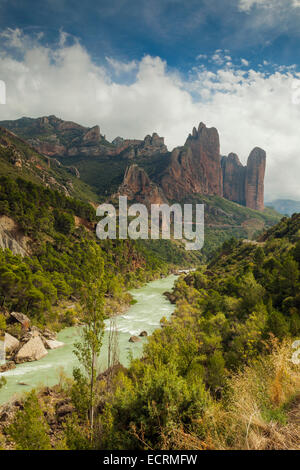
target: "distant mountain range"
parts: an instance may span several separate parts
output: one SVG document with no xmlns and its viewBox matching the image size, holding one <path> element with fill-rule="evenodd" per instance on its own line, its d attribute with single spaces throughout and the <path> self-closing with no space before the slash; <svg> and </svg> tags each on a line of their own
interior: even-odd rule
<svg viewBox="0 0 300 470">
<path fill-rule="evenodd" d="M 278 212 L 284 215 L 288 215 L 290 216 L 294 214 L 295 213 L 300 213 L 300 201 L 298 201 L 287 199 L 279 199 L 266 203 L 266 206 L 274 209 Z"/>
</svg>

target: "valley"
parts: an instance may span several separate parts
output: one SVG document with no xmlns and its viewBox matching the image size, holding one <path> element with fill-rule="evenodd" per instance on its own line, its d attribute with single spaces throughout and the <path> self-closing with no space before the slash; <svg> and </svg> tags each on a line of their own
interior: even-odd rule
<svg viewBox="0 0 300 470">
<path fill-rule="evenodd" d="M 137 302 L 122 313 L 113 317 L 115 324 L 118 345 L 115 360 L 127 367 L 130 362 L 130 357 L 136 358 L 141 357 L 146 338 L 138 336 L 144 331 L 149 335 L 156 329 L 160 328 L 160 321 L 163 316 L 168 320 L 173 312 L 174 307 L 163 294 L 173 288 L 176 276 L 172 275 L 163 279 L 150 282 L 143 287 L 129 291 L 132 297 Z M 17 399 L 19 394 L 41 385 L 49 387 L 59 383 L 60 373 L 72 378 L 73 368 L 79 365 L 73 352 L 73 345 L 80 337 L 80 327 L 66 327 L 58 333 L 57 340 L 65 344 L 61 348 L 49 351 L 47 357 L 34 362 L 29 362 L 17 365 L 15 369 L 2 374 L 6 381 L 6 385 L 0 391 L 0 404 Z M 103 373 L 108 367 L 109 357 L 108 353 L 110 325 L 111 319 L 106 319 L 105 324 L 105 333 L 103 345 L 99 359 L 99 373 Z M 137 336 L 137 342 L 128 342 L 132 336 Z"/>
<path fill-rule="evenodd" d="M 297 374 L 287 358 L 294 338 L 299 334 L 299 217 L 285 218 L 263 204 L 266 154 L 257 147 L 251 152 L 245 167 L 235 154 L 221 156 L 218 131 L 201 123 L 188 137 L 184 145 L 169 152 L 162 138 L 155 133 L 139 140 L 117 138 L 109 143 L 96 126 L 89 128 L 51 116 L 40 118 L 1 122 L 0 134 L 0 330 L 18 345 L 9 357 L 11 367 L 0 375 L 0 447 L 34 448 L 22 431 L 30 416 L 39 416 L 31 421 L 29 435 L 38 433 L 44 448 L 87 449 L 201 449 L 279 448 L 296 446 L 296 428 L 289 415 L 298 409 Z M 96 210 L 99 203 L 107 202 L 115 205 L 122 194 L 131 203 L 143 203 L 149 211 L 152 204 L 204 204 L 205 244 L 201 251 L 186 251 L 181 240 L 97 239 L 95 231 L 97 223 Z M 244 427 L 253 412 L 252 406 L 259 410 L 263 431 L 253 423 L 251 440 L 245 437 Z M 32 339 L 43 349 L 39 359 L 23 356 Z M 245 404 L 237 396 L 240 386 L 245 390 Z M 280 373 L 280 356 L 285 358 L 284 375 Z M 263 402 L 255 386 L 265 387 Z M 275 418 L 277 430 L 273 437 L 272 424 Z M 51 341 L 60 345 L 56 350 L 51 348 Z M 265 431 L 272 437 L 262 441 Z M 273 392 L 275 385 L 282 391 Z"/>
</svg>

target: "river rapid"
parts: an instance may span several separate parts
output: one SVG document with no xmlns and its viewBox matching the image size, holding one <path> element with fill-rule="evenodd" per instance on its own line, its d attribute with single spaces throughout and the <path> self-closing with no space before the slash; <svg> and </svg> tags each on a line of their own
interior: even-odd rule
<svg viewBox="0 0 300 470">
<path fill-rule="evenodd" d="M 153 281 L 138 289 L 129 291 L 136 302 L 126 313 L 116 317 L 116 325 L 118 333 L 119 362 L 128 367 L 131 357 L 141 357 L 144 345 L 147 340 L 147 336 L 136 343 L 130 343 L 129 338 L 134 335 L 138 336 L 143 331 L 147 331 L 148 335 L 152 334 L 154 330 L 160 327 L 160 320 L 163 316 L 169 319 L 175 308 L 163 294 L 166 291 L 171 291 L 178 276 L 172 275 L 162 279 Z M 14 369 L 1 374 L 6 378 L 7 383 L 0 391 L 0 404 L 16 398 L 19 394 L 38 386 L 52 386 L 59 382 L 61 372 L 68 376 L 72 376 L 72 370 L 78 363 L 73 351 L 73 344 L 80 339 L 80 327 L 70 327 L 62 330 L 56 338 L 66 344 L 58 349 L 48 351 L 48 355 L 38 361 L 21 364 Z M 99 360 L 100 371 L 104 371 L 107 367 L 109 320 L 106 320 L 104 338 Z"/>
</svg>

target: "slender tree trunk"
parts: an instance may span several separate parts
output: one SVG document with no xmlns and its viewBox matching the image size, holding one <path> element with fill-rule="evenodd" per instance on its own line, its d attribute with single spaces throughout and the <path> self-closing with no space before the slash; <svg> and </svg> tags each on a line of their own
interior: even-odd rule
<svg viewBox="0 0 300 470">
<path fill-rule="evenodd" d="M 95 354 L 93 350 L 92 368 L 91 372 L 90 391 L 90 420 L 91 436 L 91 440 L 93 437 L 94 417 L 94 374 L 95 358 Z"/>
</svg>

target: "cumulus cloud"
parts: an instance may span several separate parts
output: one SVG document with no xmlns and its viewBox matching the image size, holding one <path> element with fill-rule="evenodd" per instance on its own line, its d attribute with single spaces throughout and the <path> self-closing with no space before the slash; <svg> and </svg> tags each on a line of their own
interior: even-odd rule
<svg viewBox="0 0 300 470">
<path fill-rule="evenodd" d="M 233 151 L 239 154 L 244 164 L 251 149 L 257 145 L 267 150 L 268 164 L 266 183 L 266 198 L 283 197 L 300 198 L 298 177 L 300 170 L 299 148 L 300 88 L 300 75 L 291 66 L 258 71 L 247 67 L 246 60 L 238 59 L 236 66 L 227 51 L 217 51 L 222 60 L 219 64 L 215 61 L 209 65 L 197 62 L 195 67 L 184 77 L 174 70 L 169 70 L 168 65 L 161 58 L 146 56 L 138 61 L 123 63 L 112 58 L 103 61 L 103 65 L 95 64 L 89 54 L 78 41 L 68 42 L 66 36 L 61 36 L 55 49 L 40 44 L 38 39 L 23 37 L 22 32 L 9 30 L 1 38 L 8 43 L 0 54 L 0 79 L 7 83 L 7 105 L 0 105 L 0 119 L 15 119 L 25 115 L 35 117 L 51 114 L 89 126 L 99 124 L 102 131 L 110 140 L 117 136 L 142 138 L 147 134 L 155 131 L 164 136 L 170 149 L 183 144 L 192 127 L 202 121 L 208 125 L 217 127 L 220 134 L 222 155 Z M 117 71 L 133 74 L 130 83 L 124 84 L 117 76 Z M 12 52 L 13 47 L 19 54 Z"/>
</svg>

